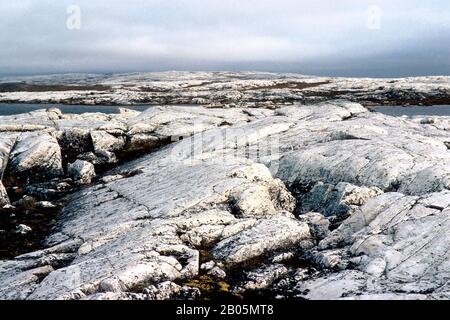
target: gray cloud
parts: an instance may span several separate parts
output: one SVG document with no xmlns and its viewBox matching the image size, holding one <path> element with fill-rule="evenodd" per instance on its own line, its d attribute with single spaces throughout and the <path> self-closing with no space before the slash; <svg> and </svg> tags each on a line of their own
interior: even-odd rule
<svg viewBox="0 0 450 320">
<path fill-rule="evenodd" d="M 83 0 L 62 1 L 38 0 L 23 0 L 15 2 L 0 0 L 0 74 L 20 74 L 66 72 L 95 72 L 173 70 L 241 70 L 286 71 L 326 75 L 387 76 L 428 74 L 450 74 L 450 4 L 446 1 L 398 0 L 358 1 L 344 0 L 340 1 L 250 0 L 170 0 L 93 1 Z M 66 28 L 67 10 L 68 5 L 78 5 L 81 10 L 81 30 L 70 30 Z M 368 10 L 372 5 L 379 9 L 381 14 L 374 29 Z"/>
</svg>

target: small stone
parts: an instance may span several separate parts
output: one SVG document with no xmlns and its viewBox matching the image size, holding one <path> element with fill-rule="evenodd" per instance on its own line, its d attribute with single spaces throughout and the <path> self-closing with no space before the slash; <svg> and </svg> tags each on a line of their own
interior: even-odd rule
<svg viewBox="0 0 450 320">
<path fill-rule="evenodd" d="M 26 195 L 19 200 L 13 203 L 13 206 L 17 207 L 21 207 L 27 209 L 32 209 L 36 207 L 36 199 L 33 197 Z"/>
<path fill-rule="evenodd" d="M 365 270 L 367 273 L 376 277 L 380 277 L 384 272 L 386 268 L 386 263 L 385 259 L 381 258 L 377 258 L 373 260 L 366 266 Z"/>
<path fill-rule="evenodd" d="M 110 175 L 102 177 L 101 180 L 102 183 L 108 183 L 119 180 L 123 178 L 123 176 L 119 174 L 120 175 Z"/>
<path fill-rule="evenodd" d="M 290 252 L 286 252 L 275 256 L 272 260 L 273 263 L 281 263 L 293 258 L 294 257 L 294 253 Z"/>
<path fill-rule="evenodd" d="M 146 288 L 145 288 L 143 292 L 147 295 L 150 300 L 166 300 L 171 299 L 173 295 L 177 294 L 181 291 L 181 287 L 175 283 L 170 281 L 166 281 L 166 282 L 161 283 L 156 286 L 153 285 Z"/>
<path fill-rule="evenodd" d="M 258 290 L 265 289 L 277 280 L 285 276 L 289 272 L 288 268 L 282 265 L 278 264 L 266 266 L 257 269 L 250 272 L 246 275 L 247 281 L 243 284 L 243 288 L 247 290 Z"/>
<path fill-rule="evenodd" d="M 218 267 L 213 267 L 212 269 L 208 271 L 208 275 L 209 275 L 215 278 L 220 279 L 226 278 L 226 272 L 222 269 Z"/>
<path fill-rule="evenodd" d="M 175 298 L 182 300 L 195 300 L 201 297 L 201 292 L 198 288 L 186 286 L 183 286 L 178 294 Z"/>
<path fill-rule="evenodd" d="M 346 261 L 343 259 L 341 250 L 329 250 L 319 251 L 311 250 L 307 255 L 314 264 L 322 269 L 344 269 L 346 266 Z"/>
<path fill-rule="evenodd" d="M 309 227 L 312 235 L 315 239 L 320 240 L 324 239 L 330 232 L 329 229 L 330 225 L 330 221 L 323 216 L 322 214 L 313 212 L 312 212 L 305 214 L 298 217 L 299 220 L 308 224 Z"/>
<path fill-rule="evenodd" d="M 424 118 L 420 120 L 420 124 L 433 124 L 437 121 L 436 120 L 435 118 L 425 117 L 427 118 Z"/>
<path fill-rule="evenodd" d="M 36 207 L 40 209 L 52 209 L 57 207 L 58 206 L 53 203 L 49 201 L 41 201 L 36 203 Z"/>
<path fill-rule="evenodd" d="M 32 231 L 32 230 L 29 226 L 22 224 L 20 224 L 16 227 L 15 232 L 15 233 L 23 235 L 25 235 Z"/>
<path fill-rule="evenodd" d="M 70 183 L 66 182 L 60 182 L 62 183 L 58 183 L 56 187 L 58 188 L 56 189 L 61 191 L 64 190 L 69 190 L 73 187 L 72 186 Z"/>
<path fill-rule="evenodd" d="M 212 269 L 216 264 L 215 262 L 211 260 L 211 261 L 204 263 L 200 266 L 201 271 L 202 270 L 204 270 L 208 271 Z"/>
<path fill-rule="evenodd" d="M 115 154 L 112 152 L 104 150 L 100 150 L 95 153 L 95 154 L 97 158 L 96 163 L 99 164 L 112 164 L 117 162 L 118 160 Z"/>
</svg>

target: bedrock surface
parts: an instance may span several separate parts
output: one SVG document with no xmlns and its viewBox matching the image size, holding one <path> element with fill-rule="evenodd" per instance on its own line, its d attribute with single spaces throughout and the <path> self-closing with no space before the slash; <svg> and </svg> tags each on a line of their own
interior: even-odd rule
<svg viewBox="0 0 450 320">
<path fill-rule="evenodd" d="M 223 109 L 175 107 L 155 107 L 141 113 L 124 110 L 118 115 L 65 115 L 56 109 L 12 117 L 0 117 L 0 164 L 4 163 L 4 186 L 9 190 L 12 176 L 37 170 L 67 182 L 67 165 L 76 159 L 92 163 L 97 169 L 107 161 L 113 161 L 130 150 L 146 150 L 141 157 L 118 165 L 96 177 L 91 184 L 77 188 L 67 195 L 54 227 L 41 250 L 26 253 L 13 259 L 0 261 L 0 299 L 140 299 L 196 297 L 204 295 L 201 279 L 209 278 L 226 283 L 228 294 L 245 296 L 251 292 L 283 297 L 297 296 L 312 299 L 347 299 L 406 298 L 441 299 L 449 297 L 449 264 L 450 162 L 448 118 L 436 117 L 432 123 L 418 119 L 396 118 L 371 112 L 359 104 L 343 101 L 334 102 L 287 106 L 275 109 Z"/>
</svg>

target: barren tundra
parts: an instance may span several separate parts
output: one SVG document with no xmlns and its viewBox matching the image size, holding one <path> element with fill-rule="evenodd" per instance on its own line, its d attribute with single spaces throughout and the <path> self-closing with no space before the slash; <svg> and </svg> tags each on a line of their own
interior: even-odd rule
<svg viewBox="0 0 450 320">
<path fill-rule="evenodd" d="M 450 117 L 393 117 L 370 111 L 369 106 L 387 104 L 444 104 L 450 102 L 450 78 L 366 79 L 318 78 L 287 74 L 231 73 L 151 73 L 107 76 L 83 75 L 3 79 L 0 85 L 0 102 L 29 102 L 132 105 L 138 103 L 153 104 L 144 113 L 123 108 L 116 114 L 88 113 L 78 115 L 64 114 L 57 108 L 10 116 L 0 116 L 0 208 L 1 224 L 0 299 L 164 299 L 247 298 L 256 297 L 318 299 L 450 299 Z"/>
</svg>

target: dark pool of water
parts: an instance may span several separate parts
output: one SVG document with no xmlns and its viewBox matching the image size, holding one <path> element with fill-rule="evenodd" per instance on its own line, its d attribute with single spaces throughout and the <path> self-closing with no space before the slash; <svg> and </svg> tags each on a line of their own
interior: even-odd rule
<svg viewBox="0 0 450 320">
<path fill-rule="evenodd" d="M 64 113 L 73 114 L 78 114 L 90 112 L 99 112 L 103 113 L 110 114 L 118 113 L 119 106 L 111 106 L 89 105 L 71 105 L 49 104 L 28 104 L 0 103 L 0 115 L 11 115 L 25 113 L 40 109 L 45 109 L 57 107 Z M 144 111 L 152 106 L 146 105 L 139 105 L 137 106 L 126 106 L 126 108 L 135 110 L 140 111 Z"/>
<path fill-rule="evenodd" d="M 396 116 L 404 116 L 402 115 L 411 116 L 450 116 L 450 105 L 435 105 L 431 106 L 387 106 L 371 107 L 371 110 L 382 113 L 387 115 Z"/>
</svg>

